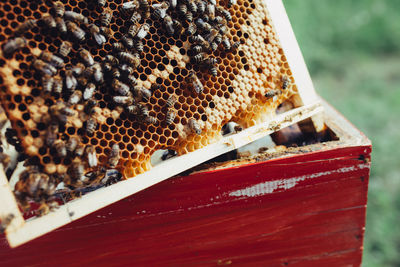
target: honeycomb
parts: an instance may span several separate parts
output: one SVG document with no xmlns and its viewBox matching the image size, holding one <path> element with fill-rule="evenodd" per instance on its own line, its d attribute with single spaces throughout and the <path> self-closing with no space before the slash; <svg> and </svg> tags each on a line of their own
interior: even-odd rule
<svg viewBox="0 0 400 267">
<path fill-rule="evenodd" d="M 159 149 L 175 150 L 180 155 L 199 149 L 221 138 L 221 129 L 227 122 L 234 122 L 246 128 L 273 116 L 277 107 L 297 94 L 296 86 L 267 9 L 262 0 L 237 1 L 225 0 L 215 4 L 228 10 L 232 18 L 225 23 L 228 29 L 226 35 L 232 44 L 239 41 L 241 45 L 236 49 L 224 49 L 222 44 L 206 55 L 216 59 L 216 77 L 200 64 L 196 64 L 191 55 L 192 40 L 185 34 L 168 34 L 163 22 L 152 15 L 146 19 L 143 15 L 138 25 L 146 23 L 150 26 L 148 34 L 142 39 L 143 51 L 140 55 L 140 65 L 131 73 L 137 80 L 137 86 L 151 90 L 151 96 L 144 104 L 148 110 L 148 116 L 156 119 L 151 123 L 144 122 L 142 118 L 129 112 L 112 100 L 115 94 L 110 88 L 110 77 L 105 76 L 106 82 L 96 86 L 93 98 L 98 102 L 91 116 L 84 112 L 86 103 L 81 101 L 69 107 L 74 111 L 65 124 L 59 125 L 57 138 L 66 142 L 75 136 L 84 145 L 90 144 L 95 147 L 99 165 L 106 166 L 114 144 L 120 147 L 120 159 L 116 167 L 127 179 L 151 169 L 150 156 Z M 28 160 L 30 165 L 36 165 L 50 177 L 64 175 L 62 182 L 68 183 L 66 176 L 74 158 L 59 156 L 55 148 L 46 145 L 46 132 L 50 125 L 49 111 L 59 101 L 67 102 L 69 94 L 43 94 L 42 74 L 33 68 L 32 64 L 42 51 L 48 51 L 56 56 L 63 41 L 72 42 L 72 49 L 69 55 L 63 58 L 66 67 L 57 70 L 59 76 L 65 77 L 67 70 L 82 61 L 78 50 L 84 48 L 91 53 L 95 62 L 102 63 L 108 55 L 115 55 L 115 44 L 122 41 L 131 24 L 122 10 L 123 0 L 105 1 L 104 6 L 99 5 L 100 1 L 61 0 L 65 7 L 65 11 L 73 11 L 83 15 L 88 21 L 100 27 L 105 13 L 113 13 L 108 27 L 110 31 L 103 45 L 98 45 L 91 36 L 89 27 L 76 23 L 87 33 L 84 41 L 78 41 L 70 34 L 63 34 L 56 28 L 49 28 L 44 18 L 49 14 L 56 17 L 53 1 L 0 0 L 0 45 L 4 50 L 4 45 L 15 37 L 15 28 L 30 19 L 38 20 L 37 24 L 21 34 L 27 41 L 27 45 L 10 55 L 0 54 L 0 99 L 19 142 L 16 147 L 21 154 L 19 160 Z M 192 71 L 196 74 L 205 89 L 198 94 L 187 80 Z M 170 123 L 165 120 L 168 112 L 167 102 L 172 95 L 178 100 L 172 105 L 175 115 Z M 174 19 L 180 18 L 184 31 L 189 24 L 175 9 L 168 13 Z M 92 134 L 85 130 L 90 117 L 98 123 Z M 191 130 L 190 126 L 194 120 L 202 133 Z M 150 11 L 153 4 L 162 3 L 157 0 L 149 1 Z M 93 170 L 85 162 L 85 173 Z M 194 13 L 194 20 L 203 14 Z M 78 86 L 76 90 L 84 90 Z"/>
</svg>

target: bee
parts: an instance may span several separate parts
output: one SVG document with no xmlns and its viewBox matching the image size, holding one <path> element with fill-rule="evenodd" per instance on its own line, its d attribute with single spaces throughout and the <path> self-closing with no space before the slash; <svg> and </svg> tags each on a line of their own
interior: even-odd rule
<svg viewBox="0 0 400 267">
<path fill-rule="evenodd" d="M 56 140 L 53 145 L 53 147 L 54 147 L 56 151 L 58 156 L 62 158 L 66 157 L 67 155 L 66 145 L 64 141 L 60 140 Z"/>
<path fill-rule="evenodd" d="M 169 0 L 169 4 L 174 10 L 176 8 L 177 4 L 177 0 Z"/>
<path fill-rule="evenodd" d="M 227 7 L 230 8 L 234 5 L 238 4 L 237 3 L 237 0 L 228 0 L 228 2 Z"/>
<path fill-rule="evenodd" d="M 50 28 L 56 28 L 56 22 L 54 18 L 49 14 L 42 16 L 42 20 L 44 24 L 45 25 Z"/>
<path fill-rule="evenodd" d="M 130 87 L 127 85 L 123 83 L 116 79 L 113 79 L 112 84 L 113 89 L 121 95 L 123 96 L 127 96 L 130 95 Z"/>
<path fill-rule="evenodd" d="M 17 28 L 16 27 L 14 32 L 16 35 L 20 35 L 30 30 L 36 26 L 37 24 L 37 20 L 35 19 L 29 19 L 24 22 L 25 23 L 20 24 Z"/>
<path fill-rule="evenodd" d="M 143 42 L 140 40 L 135 40 L 134 45 L 135 50 L 139 53 L 142 53 L 144 49 Z"/>
<path fill-rule="evenodd" d="M 68 169 L 68 173 L 72 179 L 77 180 L 77 179 L 80 180 L 84 173 L 84 166 L 80 158 L 77 158 L 73 160 L 72 163 Z"/>
<path fill-rule="evenodd" d="M 213 66 L 218 63 L 217 62 L 216 58 L 210 57 L 206 58 L 204 61 L 204 65 L 209 66 Z"/>
<path fill-rule="evenodd" d="M 66 148 L 67 152 L 72 153 L 73 153 L 78 145 L 79 141 L 79 139 L 75 137 L 71 137 L 71 139 L 70 137 L 66 144 Z"/>
<path fill-rule="evenodd" d="M 6 169 L 7 169 L 11 161 L 11 159 L 9 155 L 5 153 L 1 152 L 0 153 L 0 162 L 3 166 L 4 171 Z"/>
<path fill-rule="evenodd" d="M 166 120 L 165 118 L 167 125 L 168 125 L 172 124 L 174 121 L 176 116 L 176 112 L 172 109 L 168 109 L 166 116 Z"/>
<path fill-rule="evenodd" d="M 63 81 L 61 77 L 59 76 L 55 76 L 54 79 L 53 89 L 52 89 L 54 93 L 59 94 L 63 93 L 62 92 L 63 86 Z"/>
<path fill-rule="evenodd" d="M 102 68 L 100 64 L 98 63 L 94 63 L 92 67 L 94 71 L 93 73 L 93 77 L 96 82 L 101 84 L 102 83 L 104 82 L 104 76 Z"/>
<path fill-rule="evenodd" d="M 145 116 L 149 116 L 149 111 L 145 103 L 138 103 L 137 106 L 139 110 L 139 112 L 142 116 L 147 117 Z"/>
<path fill-rule="evenodd" d="M 96 120 L 92 117 L 90 117 L 86 122 L 86 127 L 85 129 L 87 134 L 92 135 L 96 129 L 97 125 L 97 124 Z"/>
<path fill-rule="evenodd" d="M 200 35 L 199 34 L 197 35 L 191 37 L 193 38 L 190 38 L 190 41 L 193 43 L 199 44 L 199 45 L 203 46 L 204 49 L 207 50 L 211 47 L 210 46 L 208 42 Z"/>
<path fill-rule="evenodd" d="M 88 100 L 92 98 L 94 94 L 94 92 L 96 88 L 96 86 L 92 83 L 88 83 L 85 89 L 84 88 L 83 97 L 84 100 Z"/>
<path fill-rule="evenodd" d="M 197 13 L 197 6 L 194 0 L 188 0 L 187 3 L 188 10 L 189 10 L 193 13 Z"/>
<path fill-rule="evenodd" d="M 192 22 L 193 20 L 193 13 L 192 13 L 188 11 L 185 15 L 184 17 L 188 22 Z"/>
<path fill-rule="evenodd" d="M 121 43 L 119 42 L 115 42 L 117 43 L 113 43 L 113 50 L 117 52 L 121 52 L 125 50 L 125 46 Z"/>
<path fill-rule="evenodd" d="M 284 75 L 283 75 L 281 79 L 282 83 L 282 89 L 284 90 L 288 88 L 290 86 L 291 80 L 288 76 Z"/>
<path fill-rule="evenodd" d="M 112 77 L 116 79 L 120 78 L 121 74 L 118 68 L 116 68 L 116 67 L 112 69 L 111 72 Z"/>
<path fill-rule="evenodd" d="M 75 105 L 75 104 L 79 103 L 82 98 L 82 92 L 78 90 L 76 90 L 70 97 L 68 101 L 69 104 L 71 105 Z"/>
<path fill-rule="evenodd" d="M 136 35 L 136 38 L 140 39 L 140 40 L 146 37 L 150 29 L 150 25 L 146 23 L 144 23 L 140 28 Z"/>
<path fill-rule="evenodd" d="M 197 10 L 199 14 L 203 14 L 205 12 L 206 8 L 206 3 L 202 0 L 198 0 L 197 3 Z"/>
<path fill-rule="evenodd" d="M 229 39 L 227 38 L 229 37 L 224 36 L 222 39 L 222 44 L 225 50 L 226 51 L 230 51 L 231 49 L 231 43 Z"/>
<path fill-rule="evenodd" d="M 91 145 L 87 145 L 85 149 L 86 157 L 87 155 L 88 164 L 90 168 L 96 167 L 98 163 L 95 147 Z"/>
<path fill-rule="evenodd" d="M 106 61 L 102 63 L 103 67 L 103 70 L 107 73 L 111 72 L 113 68 L 113 66 L 109 63 L 111 62 L 106 62 Z"/>
<path fill-rule="evenodd" d="M 139 66 L 140 62 L 140 56 L 137 54 L 132 54 L 128 52 L 119 52 L 118 55 L 121 61 L 123 61 L 131 65 L 133 66 L 131 67 L 137 68 Z"/>
<path fill-rule="evenodd" d="M 169 7 L 169 2 L 162 2 L 160 3 L 151 5 L 154 10 L 154 14 L 156 18 L 160 19 L 164 19 L 164 18 L 166 15 L 167 10 Z"/>
<path fill-rule="evenodd" d="M 178 5 L 178 13 L 183 17 L 185 17 L 186 13 L 188 12 L 187 7 L 185 4 L 181 3 Z"/>
<path fill-rule="evenodd" d="M 188 27 L 185 32 L 186 35 L 188 36 L 192 36 L 196 33 L 197 29 L 197 27 L 195 23 L 190 23 Z"/>
<path fill-rule="evenodd" d="M 149 11 L 150 7 L 148 1 L 146 0 L 139 0 L 139 10 L 141 11 L 145 18 L 148 18 L 149 16 Z"/>
<path fill-rule="evenodd" d="M 48 94 L 52 92 L 53 87 L 54 83 L 54 78 L 48 75 L 43 75 L 42 78 L 42 84 L 44 93 Z"/>
<path fill-rule="evenodd" d="M 111 151 L 108 160 L 108 164 L 111 168 L 115 168 L 118 164 L 120 157 L 119 155 L 120 151 L 119 145 L 116 143 L 112 145 Z"/>
<path fill-rule="evenodd" d="M 73 76 L 73 71 L 70 69 L 65 71 L 65 85 L 67 90 L 70 91 L 74 91 L 76 88 L 78 84 L 78 83 L 74 75 Z"/>
<path fill-rule="evenodd" d="M 140 13 L 136 12 L 134 12 L 131 17 L 130 20 L 130 21 L 132 24 L 136 24 L 141 20 L 141 16 Z"/>
<path fill-rule="evenodd" d="M 219 33 L 218 30 L 215 29 L 211 29 L 211 31 L 208 35 L 207 33 L 206 39 L 209 43 L 213 42 L 216 37 Z"/>
<path fill-rule="evenodd" d="M 74 75 L 79 76 L 84 72 L 86 67 L 85 66 L 85 65 L 79 62 L 79 64 L 78 62 L 75 66 L 74 65 L 71 69 Z"/>
<path fill-rule="evenodd" d="M 113 33 L 111 29 L 107 27 L 103 26 L 102 27 L 101 25 L 100 30 L 106 38 L 111 38 L 113 35 Z"/>
<path fill-rule="evenodd" d="M 193 71 L 191 71 L 186 79 L 186 81 L 192 85 L 196 93 L 200 94 L 204 89 L 204 88 L 201 82 Z"/>
<path fill-rule="evenodd" d="M 216 24 L 219 25 L 217 24 L 222 24 L 224 19 L 220 16 L 216 16 L 212 21 L 212 23 Z"/>
<path fill-rule="evenodd" d="M 173 95 L 172 95 L 167 99 L 166 104 L 166 106 L 169 108 L 174 106 L 177 101 L 177 98 Z"/>
<path fill-rule="evenodd" d="M 223 16 L 227 21 L 231 21 L 232 19 L 230 12 L 224 9 L 223 7 L 217 6 L 216 8 L 217 12 Z"/>
<path fill-rule="evenodd" d="M 78 49 L 79 55 L 83 60 L 86 65 L 91 66 L 94 64 L 94 60 L 90 52 L 87 50 L 83 48 Z"/>
<path fill-rule="evenodd" d="M 146 102 L 149 101 L 150 97 L 152 96 L 152 92 L 149 90 L 143 87 L 135 87 L 133 90 L 134 96 Z"/>
<path fill-rule="evenodd" d="M 114 169 L 109 169 L 111 170 L 107 170 L 105 176 L 101 182 L 107 186 L 115 183 L 121 180 L 122 176 L 122 174 L 118 171 Z"/>
<path fill-rule="evenodd" d="M 47 147 L 48 146 L 53 146 L 54 142 L 56 141 L 58 137 L 57 135 L 58 129 L 58 125 L 53 123 L 52 123 L 48 129 L 47 128 L 45 139 Z"/>
<path fill-rule="evenodd" d="M 94 24 L 92 24 L 89 26 L 89 30 L 97 44 L 100 46 L 101 46 L 107 41 L 104 35 L 101 34 L 100 29 L 99 27 Z"/>
<path fill-rule="evenodd" d="M 135 86 L 137 85 L 137 81 L 135 77 L 132 75 L 128 75 L 127 78 L 127 80 L 131 86 Z"/>
<path fill-rule="evenodd" d="M 105 177 L 107 172 L 107 169 L 103 167 L 98 167 L 100 168 L 96 168 L 96 170 L 91 171 L 85 174 L 85 176 L 90 182 L 90 184 L 97 184 L 102 181 Z"/>
<path fill-rule="evenodd" d="M 67 41 L 63 41 L 60 46 L 59 49 L 59 54 L 63 57 L 69 56 L 68 55 L 72 49 L 72 45 L 71 43 Z"/>
<path fill-rule="evenodd" d="M 192 131 L 198 135 L 200 135 L 202 131 L 199 125 L 195 119 L 191 118 L 188 123 L 189 127 Z"/>
<path fill-rule="evenodd" d="M 136 36 L 139 30 L 140 26 L 137 24 L 132 24 L 129 28 L 127 33 L 133 38 Z"/>
<path fill-rule="evenodd" d="M 178 22 L 180 21 L 174 19 L 173 21 L 173 25 L 174 31 L 175 33 L 180 34 L 182 33 L 183 27 L 181 23 L 182 22 Z"/>
<path fill-rule="evenodd" d="M 3 49 L 4 54 L 7 55 L 11 55 L 16 51 L 26 46 L 27 44 L 27 42 L 25 38 L 21 37 L 17 37 L 8 41 L 4 46 Z"/>
<path fill-rule="evenodd" d="M 12 213 L 10 213 L 5 216 L 6 217 L 1 218 L 0 231 L 0 233 L 4 233 L 7 228 L 11 223 L 12 221 L 15 217 L 16 216 Z"/>
<path fill-rule="evenodd" d="M 155 117 L 148 115 L 149 116 L 145 116 L 143 121 L 147 124 L 157 124 L 157 119 Z"/>
<path fill-rule="evenodd" d="M 128 113 L 135 115 L 138 115 L 140 112 L 140 110 L 138 106 L 136 105 L 129 105 L 126 109 Z"/>
<path fill-rule="evenodd" d="M 125 47 L 129 49 L 133 48 L 134 44 L 134 43 L 133 39 L 125 35 L 123 36 L 122 36 L 121 40 Z"/>
<path fill-rule="evenodd" d="M 98 5 L 102 7 L 104 7 L 106 3 L 106 0 L 97 0 Z"/>
<path fill-rule="evenodd" d="M 264 96 L 267 98 L 272 98 L 280 94 L 282 92 L 279 90 L 269 90 Z"/>
<path fill-rule="evenodd" d="M 167 14 L 164 18 L 164 24 L 168 34 L 171 35 L 173 35 L 175 31 L 173 24 L 173 22 L 172 18 L 168 15 Z"/>
<path fill-rule="evenodd" d="M 177 152 L 173 150 L 167 149 L 169 150 L 167 150 L 162 154 L 161 159 L 162 160 L 164 161 L 177 155 Z"/>
<path fill-rule="evenodd" d="M 42 51 L 39 57 L 41 59 L 49 63 L 55 67 L 57 68 L 61 68 L 64 67 L 64 60 L 61 58 L 52 54 L 52 53 L 44 51 Z"/>
<path fill-rule="evenodd" d="M 196 55 L 193 57 L 194 62 L 197 64 L 199 64 L 203 62 L 205 58 L 206 54 L 205 53 L 201 53 Z"/>
<path fill-rule="evenodd" d="M 218 27 L 219 32 L 221 35 L 225 35 L 227 33 L 228 29 L 226 26 L 227 25 L 222 25 Z"/>
<path fill-rule="evenodd" d="M 216 42 L 212 42 L 210 45 L 211 52 L 212 51 L 216 51 L 218 48 L 218 44 Z"/>
<path fill-rule="evenodd" d="M 68 31 L 72 33 L 72 34 L 77 40 L 82 42 L 83 41 L 85 40 L 85 31 L 82 30 L 76 23 L 69 21 L 66 22 L 66 23 Z"/>
<path fill-rule="evenodd" d="M 215 77 L 218 75 L 216 66 L 210 65 L 209 67 L 209 71 L 211 74 L 212 75 Z"/>
<path fill-rule="evenodd" d="M 208 5 L 207 3 L 206 9 L 206 13 L 212 21 L 215 17 L 215 5 L 211 3 L 209 3 Z"/>
<path fill-rule="evenodd" d="M 34 59 L 33 64 L 33 68 L 34 68 L 43 74 L 53 76 L 57 73 L 57 69 L 53 66 L 47 63 L 40 59 Z"/>
<path fill-rule="evenodd" d="M 132 97 L 130 96 L 114 96 L 113 99 L 114 102 L 121 105 L 125 105 L 129 106 L 133 104 L 133 102 L 134 102 Z"/>
<path fill-rule="evenodd" d="M 131 1 L 123 3 L 122 5 L 122 9 L 129 10 L 138 8 L 139 4 L 137 0 L 133 1 Z"/>
<path fill-rule="evenodd" d="M 65 22 L 63 18 L 61 17 L 56 17 L 55 20 L 57 29 L 63 34 L 66 34 L 67 32 L 67 27 Z"/>
<path fill-rule="evenodd" d="M 71 21 L 77 22 L 79 23 L 88 24 L 88 18 L 82 14 L 72 11 L 65 11 L 64 16 L 65 19 Z M 105 26 L 107 26 L 106 24 Z"/>
<path fill-rule="evenodd" d="M 211 30 L 215 30 L 215 31 L 217 30 L 213 29 L 211 25 L 203 20 L 202 18 L 197 18 L 199 19 L 196 19 L 195 23 L 197 27 L 205 32 L 210 32 Z"/>
<path fill-rule="evenodd" d="M 97 105 L 97 101 L 94 99 L 89 99 L 86 103 L 86 105 L 84 107 L 84 112 L 89 115 L 91 115 L 93 112 L 94 107 Z"/>
<path fill-rule="evenodd" d="M 56 1 L 54 2 L 53 3 L 53 7 L 55 11 L 56 16 L 59 17 L 63 17 L 65 12 L 65 8 L 64 4 L 60 1 Z"/>
<path fill-rule="evenodd" d="M 238 41 L 234 42 L 231 46 L 231 51 L 234 51 L 238 49 L 241 43 L 240 41 Z"/>
<path fill-rule="evenodd" d="M 130 66 L 126 64 L 124 64 L 120 66 L 120 70 L 125 74 L 127 75 L 131 75 L 133 73 L 134 69 Z"/>
</svg>

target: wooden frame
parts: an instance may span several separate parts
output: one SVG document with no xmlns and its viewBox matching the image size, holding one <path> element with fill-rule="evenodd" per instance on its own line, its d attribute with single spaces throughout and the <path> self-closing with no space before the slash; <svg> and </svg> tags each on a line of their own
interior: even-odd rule
<svg viewBox="0 0 400 267">
<path fill-rule="evenodd" d="M 15 247 L 104 207 L 151 186 L 214 157 L 235 149 L 288 126 L 312 117 L 316 131 L 323 130 L 323 120 L 316 116 L 324 110 L 315 92 L 305 64 L 292 30 L 282 2 L 275 0 L 266 0 L 265 2 L 270 13 L 277 33 L 299 91 L 299 99 L 294 99 L 296 108 L 278 115 L 271 120 L 254 126 L 235 134 L 224 137 L 217 142 L 195 151 L 163 162 L 146 172 L 131 179 L 119 182 L 109 187 L 101 188 L 82 197 L 62 205 L 59 209 L 42 217 L 29 219 L 24 221 L 3 171 L 0 171 L 0 197 L 1 201 L 0 210 L 0 216 L 4 217 L 11 213 L 15 216 L 6 231 L 7 238 L 11 247 Z"/>
</svg>

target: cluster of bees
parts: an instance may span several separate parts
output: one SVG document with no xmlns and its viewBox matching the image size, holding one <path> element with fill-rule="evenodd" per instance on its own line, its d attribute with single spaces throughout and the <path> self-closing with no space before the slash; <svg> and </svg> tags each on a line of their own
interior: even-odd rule
<svg viewBox="0 0 400 267">
<path fill-rule="evenodd" d="M 92 137 L 98 127 L 94 111 L 98 104 L 93 95 L 101 88 L 107 88 L 115 105 L 121 107 L 141 123 L 157 125 L 161 123 L 157 118 L 150 115 L 147 104 L 155 91 L 160 89 L 160 85 L 154 84 L 148 89 L 139 85 L 133 73 L 139 67 L 143 53 L 143 40 L 149 33 L 151 20 L 161 21 L 167 35 L 177 38 L 184 36 L 190 43 L 189 55 L 193 63 L 200 66 L 214 76 L 217 75 L 216 60 L 211 53 L 221 48 L 227 52 L 236 50 L 241 42 L 232 43 L 227 36 L 227 24 L 232 18 L 228 10 L 216 4 L 215 0 L 169 0 L 152 4 L 145 0 L 136 0 L 123 3 L 120 7 L 119 12 L 129 26 L 126 32 L 112 44 L 112 52 L 104 57 L 101 63 L 96 61 L 90 52 L 79 44 L 91 38 L 100 48 L 111 38 L 116 38 L 109 25 L 113 17 L 113 11 L 106 7 L 106 0 L 98 0 L 97 5 L 104 10 L 96 22 L 83 15 L 74 11 L 66 10 L 64 4 L 60 1 L 53 2 L 53 12 L 44 15 L 39 19 L 27 19 L 14 30 L 14 37 L 7 41 L 3 47 L 3 55 L 10 58 L 15 52 L 29 45 L 23 34 L 35 27 L 42 27 L 57 31 L 66 38 L 60 45 L 56 53 L 45 51 L 33 56 L 31 68 L 41 75 L 42 97 L 59 96 L 49 108 L 48 114 L 42 118 L 47 127 L 45 137 L 45 143 L 58 158 L 68 158 L 72 160 L 65 174 L 47 174 L 43 167 L 26 160 L 27 167 L 21 174 L 15 188 L 15 195 L 23 208 L 29 209 L 29 202 L 34 201 L 41 204 L 37 215 L 44 214 L 57 206 L 56 190 L 61 183 L 72 192 L 77 189 L 86 187 L 111 184 L 121 179 L 122 175 L 116 168 L 120 159 L 120 148 L 117 143 L 113 143 L 106 164 L 99 164 L 94 145 L 83 145 L 80 136 L 72 136 L 65 140 L 60 137 L 59 127 L 66 124 L 69 118 L 76 115 L 75 105 L 84 104 L 83 113 L 78 115 L 84 123 L 84 134 Z M 165 124 L 169 125 L 173 123 L 177 115 L 174 105 L 177 101 L 176 96 L 172 95 L 166 100 Z M 190 71 L 185 81 L 196 94 L 201 94 L 204 87 L 194 71 Z M 199 135 L 203 132 L 195 118 L 188 118 L 188 126 L 192 132 Z M 64 59 L 72 55 L 79 61 L 66 63 Z M 228 0 L 228 8 L 235 4 L 236 0 Z M 15 136 L 11 133 L 8 139 L 11 144 Z M 0 158 L 5 157 L 3 162 L 7 162 L 6 155 L 0 154 Z M 171 149 L 166 158 L 175 152 Z"/>
</svg>

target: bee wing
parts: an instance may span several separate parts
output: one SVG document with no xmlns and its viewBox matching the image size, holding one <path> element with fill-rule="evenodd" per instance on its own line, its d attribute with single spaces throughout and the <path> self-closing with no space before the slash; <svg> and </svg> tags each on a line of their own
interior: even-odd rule
<svg viewBox="0 0 400 267">
<path fill-rule="evenodd" d="M 76 87 L 77 85 L 77 81 L 75 77 L 71 75 L 67 75 L 69 76 L 66 76 L 65 81 L 66 87 L 69 91 L 70 90 Z"/>
<path fill-rule="evenodd" d="M 104 36 L 100 34 L 94 34 L 94 38 L 97 44 L 101 46 L 102 45 L 107 41 L 105 37 L 106 36 Z"/>
</svg>

